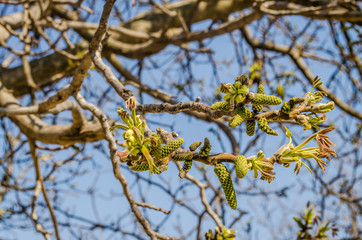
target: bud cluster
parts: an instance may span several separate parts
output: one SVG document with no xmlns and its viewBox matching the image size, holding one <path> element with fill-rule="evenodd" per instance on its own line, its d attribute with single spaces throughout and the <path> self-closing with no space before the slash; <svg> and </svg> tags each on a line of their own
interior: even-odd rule
<svg viewBox="0 0 362 240">
<path fill-rule="evenodd" d="M 131 108 L 132 116 L 122 108 L 118 108 L 117 112 L 125 124 L 117 125 L 109 129 L 112 131 L 118 128 L 126 130 L 122 135 L 125 141 L 120 145 L 127 149 L 117 153 L 121 161 L 125 161 L 129 160 L 134 164 L 131 164 L 131 170 L 138 171 L 143 171 L 150 170 L 150 174 L 156 173 L 160 173 L 159 169 L 156 165 L 154 160 L 162 159 L 168 156 L 179 148 L 183 142 L 183 138 L 176 139 L 163 146 L 161 144 L 160 135 L 154 134 L 149 137 L 145 137 L 145 129 L 146 125 L 145 121 L 141 120 L 139 115 L 136 115 L 135 108 L 135 99 L 131 98 L 126 101 L 126 106 Z"/>
<path fill-rule="evenodd" d="M 264 86 L 261 83 L 258 88 L 257 93 L 253 93 L 249 92 L 249 86 L 248 88 L 249 80 L 246 75 L 239 75 L 235 80 L 234 84 L 228 83 L 222 83 L 220 87 L 220 92 L 225 94 L 224 101 L 213 103 L 210 108 L 212 110 L 227 111 L 231 111 L 235 114 L 229 121 L 228 125 L 233 128 L 241 124 L 242 122 L 246 121 L 247 123 L 246 131 L 249 136 L 253 135 L 255 131 L 255 120 L 252 120 L 253 115 L 249 108 L 245 108 L 245 104 L 249 102 L 252 104 L 252 110 L 256 113 L 260 112 L 264 105 L 279 105 L 281 102 L 281 98 L 274 96 L 265 94 Z M 269 134 L 276 135 L 274 130 L 270 130 L 270 128 L 264 124 L 258 124 L 258 127 Z"/>
</svg>

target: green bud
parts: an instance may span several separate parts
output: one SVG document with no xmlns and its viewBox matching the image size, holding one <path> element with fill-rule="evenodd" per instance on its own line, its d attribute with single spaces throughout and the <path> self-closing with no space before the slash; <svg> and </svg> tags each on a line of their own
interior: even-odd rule
<svg viewBox="0 0 362 240">
<path fill-rule="evenodd" d="M 238 89 L 242 86 L 241 82 L 237 81 L 233 84 L 236 89 Z"/>
<path fill-rule="evenodd" d="M 246 175 L 249 168 L 248 165 L 246 157 L 242 155 L 239 155 L 235 160 L 236 174 L 238 178 L 242 178 Z"/>
<path fill-rule="evenodd" d="M 206 157 L 208 156 L 211 149 L 211 146 L 208 138 L 205 138 L 204 140 L 204 144 L 202 148 L 200 149 L 199 153 L 200 157 Z"/>
<path fill-rule="evenodd" d="M 193 143 L 189 146 L 190 151 L 194 151 L 203 143 L 201 141 L 197 141 Z"/>
<path fill-rule="evenodd" d="M 323 115 L 317 116 L 316 117 L 309 120 L 309 123 L 314 124 L 323 124 L 327 119 L 327 118 L 325 114 L 321 114 Z"/>
<path fill-rule="evenodd" d="M 302 115 L 298 115 L 296 118 L 296 121 L 304 126 L 304 130 L 307 130 L 312 128 L 312 126 L 309 122 L 312 118 L 312 117 L 301 114 Z"/>
<path fill-rule="evenodd" d="M 117 108 L 117 112 L 119 115 L 124 111 L 125 111 L 123 108 L 119 107 Z"/>
<path fill-rule="evenodd" d="M 128 138 L 133 137 L 134 133 L 132 129 L 130 129 L 126 131 L 123 136 L 125 140 L 130 139 Z"/>
<path fill-rule="evenodd" d="M 240 94 L 245 94 L 249 92 L 249 90 L 248 86 L 244 85 L 243 85 L 238 89 L 237 93 Z"/>
<path fill-rule="evenodd" d="M 245 98 L 242 94 L 238 94 L 235 99 L 236 102 L 238 103 L 242 103 L 245 99 Z"/>
<path fill-rule="evenodd" d="M 239 75 L 236 79 L 235 77 L 235 81 L 237 81 L 241 82 L 242 85 L 248 85 L 249 81 L 248 76 L 244 74 L 241 75 Z"/>
<path fill-rule="evenodd" d="M 236 209 L 237 205 L 237 202 L 235 192 L 231 178 L 230 174 L 227 169 L 223 164 L 219 163 L 214 167 L 214 171 L 215 173 L 218 177 L 224 191 L 226 199 L 229 205 L 232 209 Z"/>
<path fill-rule="evenodd" d="M 313 105 L 313 108 L 310 110 L 314 113 L 326 113 L 334 109 L 335 106 L 333 101 L 329 102 L 325 104 L 321 103 Z"/>
<path fill-rule="evenodd" d="M 183 161 L 192 160 L 193 156 L 193 154 L 191 153 L 178 153 L 174 155 L 173 159 L 176 161 Z"/>
<path fill-rule="evenodd" d="M 229 93 L 227 94 L 222 98 L 226 101 L 228 101 L 230 98 L 231 100 L 232 94 Z"/>
<path fill-rule="evenodd" d="M 231 89 L 232 88 L 232 84 L 230 83 L 224 84 L 226 83 L 221 83 L 220 90 L 220 92 L 224 93 L 228 93 Z"/>
</svg>

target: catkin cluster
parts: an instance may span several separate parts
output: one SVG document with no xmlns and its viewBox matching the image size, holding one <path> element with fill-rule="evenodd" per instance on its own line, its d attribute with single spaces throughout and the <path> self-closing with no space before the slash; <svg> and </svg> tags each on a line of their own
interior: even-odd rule
<svg viewBox="0 0 362 240">
<path fill-rule="evenodd" d="M 256 114 L 261 111 L 264 105 L 277 105 L 281 104 L 282 100 L 278 97 L 271 95 L 266 95 L 264 87 L 262 84 L 259 85 L 256 93 L 249 93 L 249 78 L 245 75 L 239 75 L 235 80 L 234 84 L 228 83 L 222 83 L 220 87 L 220 92 L 225 94 L 224 101 L 217 102 L 211 105 L 210 110 L 228 111 L 232 111 L 234 115 L 230 120 L 228 124 L 231 128 L 239 126 L 242 122 L 246 121 L 246 132 L 248 136 L 253 136 L 255 132 L 255 128 L 256 124 L 255 119 L 253 119 L 253 113 L 245 105 L 250 102 L 251 103 L 254 114 Z M 270 128 L 264 120 L 258 121 L 258 127 L 263 131 L 269 134 L 274 135 L 278 135 L 275 131 Z M 292 99 L 291 99 L 283 109 L 287 112 L 295 106 Z"/>
</svg>

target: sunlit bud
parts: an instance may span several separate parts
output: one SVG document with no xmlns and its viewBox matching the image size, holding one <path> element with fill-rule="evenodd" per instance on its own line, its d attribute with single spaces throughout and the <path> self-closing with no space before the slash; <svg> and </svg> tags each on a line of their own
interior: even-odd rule
<svg viewBox="0 0 362 240">
<path fill-rule="evenodd" d="M 194 151 L 203 143 L 201 141 L 197 141 L 193 143 L 189 146 L 190 151 Z"/>
<path fill-rule="evenodd" d="M 246 175 L 249 168 L 248 165 L 246 157 L 242 155 L 239 155 L 235 160 L 236 174 L 238 178 L 242 178 Z"/>
<path fill-rule="evenodd" d="M 134 98 L 135 97 L 130 97 L 126 102 L 126 107 L 130 109 L 135 109 L 136 107 L 136 102 Z"/>
</svg>

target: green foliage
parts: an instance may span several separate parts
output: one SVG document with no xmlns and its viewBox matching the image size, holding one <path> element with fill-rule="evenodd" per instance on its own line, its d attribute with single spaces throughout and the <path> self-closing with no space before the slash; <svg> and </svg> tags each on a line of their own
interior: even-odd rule
<svg viewBox="0 0 362 240">
<path fill-rule="evenodd" d="M 292 143 L 292 134 L 289 129 L 286 128 L 286 135 L 289 139 L 289 143 L 280 147 L 274 155 L 277 159 L 278 162 L 282 163 L 285 167 L 289 167 L 290 163 L 295 162 L 296 164 L 294 171 L 297 174 L 299 174 L 301 166 L 304 165 L 310 172 L 314 178 L 313 172 L 302 160 L 302 158 L 309 159 L 314 159 L 322 170 L 325 171 L 324 166 L 328 166 L 322 158 L 326 158 L 330 160 L 330 155 L 337 157 L 336 152 L 330 147 L 334 145 L 325 134 L 333 130 L 335 128 L 330 127 L 313 134 L 304 141 L 298 146 L 294 147 Z M 318 147 L 311 147 L 303 149 L 304 146 L 314 138 L 317 140 Z"/>
<path fill-rule="evenodd" d="M 250 159 L 251 167 L 251 168 L 254 172 L 254 178 L 257 178 L 260 171 L 261 175 L 262 175 L 260 179 L 268 181 L 269 183 L 275 179 L 275 173 L 273 172 L 274 168 L 273 163 L 270 159 L 266 159 L 262 151 L 260 150 L 257 155 L 256 157 L 251 160 Z"/>
<path fill-rule="evenodd" d="M 327 232 L 332 231 L 332 235 L 334 238 L 337 234 L 338 230 L 335 226 L 330 226 L 331 224 L 329 221 L 325 222 L 326 221 L 321 221 L 321 217 L 320 216 L 316 214 L 315 207 L 313 204 L 311 207 L 308 201 L 306 209 L 304 210 L 304 214 L 299 217 L 293 217 L 294 220 L 298 225 L 300 229 L 297 234 L 298 235 L 298 239 L 302 240 L 303 239 L 320 239 L 327 238 Z"/>
<path fill-rule="evenodd" d="M 215 227 L 215 234 L 210 228 L 209 230 L 205 235 L 205 240 L 235 240 L 235 235 L 236 231 L 232 232 L 231 229 L 228 229 L 224 227 L 226 226 L 222 226 L 222 228 Z"/>
</svg>

